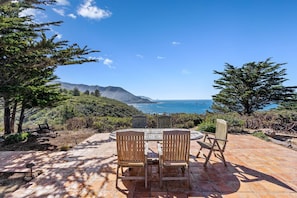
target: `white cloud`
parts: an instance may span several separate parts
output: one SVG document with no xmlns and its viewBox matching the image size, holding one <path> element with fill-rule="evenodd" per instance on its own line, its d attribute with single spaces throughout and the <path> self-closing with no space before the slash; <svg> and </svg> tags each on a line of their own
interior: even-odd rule
<svg viewBox="0 0 297 198">
<path fill-rule="evenodd" d="M 27 9 L 23 10 L 20 14 L 22 16 L 36 16 L 37 14 L 37 10 L 35 9 Z"/>
<path fill-rule="evenodd" d="M 140 59 L 144 58 L 144 56 L 140 54 L 135 55 L 139 58 L 142 58 Z"/>
<path fill-rule="evenodd" d="M 189 75 L 191 72 L 186 69 L 182 69 L 181 73 L 184 75 Z"/>
<path fill-rule="evenodd" d="M 67 15 L 70 16 L 68 17 L 75 19 L 78 17 L 72 13 Z"/>
<path fill-rule="evenodd" d="M 55 8 L 51 9 L 58 14 L 62 16 L 66 15 L 65 14 L 65 13 L 64 9 L 60 9 Z"/>
<path fill-rule="evenodd" d="M 37 22 L 44 21 L 42 20 L 47 18 L 47 15 L 43 12 L 39 10 L 35 9 L 28 8 L 28 9 L 23 10 L 20 14 L 21 17 L 28 16 L 32 16 L 34 21 Z"/>
<path fill-rule="evenodd" d="M 63 6 L 67 5 L 70 5 L 70 2 L 67 0 L 56 0 L 56 4 L 59 5 L 65 5 Z"/>
<path fill-rule="evenodd" d="M 113 65 L 113 60 L 109 59 L 110 58 L 98 57 L 91 57 L 92 59 L 96 59 L 101 62 L 103 62 L 104 65 L 108 66 L 108 68 L 112 69 L 116 69 L 115 68 Z"/>
<path fill-rule="evenodd" d="M 174 42 L 173 40 L 172 45 L 180 45 L 182 43 L 175 41 Z"/>
<path fill-rule="evenodd" d="M 57 34 L 57 37 L 55 38 L 60 39 L 62 38 L 62 34 L 58 33 Z"/>
<path fill-rule="evenodd" d="M 77 12 L 80 16 L 93 19 L 100 19 L 98 20 L 109 17 L 113 14 L 110 11 L 106 10 L 104 10 L 94 5 L 95 3 L 95 1 L 93 0 L 84 0 L 84 3 L 80 5 Z"/>
<path fill-rule="evenodd" d="M 107 67 L 112 68 L 113 61 L 110 59 L 106 58 L 103 62 L 103 64 L 109 66 Z"/>
<path fill-rule="evenodd" d="M 159 56 L 157 56 L 157 59 L 162 60 L 160 59 L 165 59 L 165 57 Z"/>
</svg>

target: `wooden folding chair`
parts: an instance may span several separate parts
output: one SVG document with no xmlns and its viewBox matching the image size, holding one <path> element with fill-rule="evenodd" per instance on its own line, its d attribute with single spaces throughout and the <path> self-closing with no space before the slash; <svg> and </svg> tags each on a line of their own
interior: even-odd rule
<svg viewBox="0 0 297 198">
<path fill-rule="evenodd" d="M 116 177 L 116 187 L 118 187 L 118 179 L 127 180 L 145 180 L 145 188 L 147 188 L 147 171 L 148 173 L 147 160 L 148 146 L 146 142 L 144 140 L 144 132 L 140 132 L 128 131 L 126 132 L 117 132 L 116 137 L 117 151 L 118 161 Z M 124 176 L 123 167 L 129 167 L 127 168 L 138 167 L 143 167 L 144 169 L 144 176 L 140 175 L 128 176 Z M 119 170 L 121 167 L 121 175 L 119 175 Z"/>
<path fill-rule="evenodd" d="M 190 131 L 185 131 L 174 130 L 170 131 L 163 131 L 163 140 L 162 144 L 158 143 L 159 163 L 160 185 L 162 188 L 162 182 L 168 180 L 186 180 L 187 185 L 189 188 L 190 178 L 189 166 L 190 144 Z M 181 167 L 182 169 L 182 176 L 176 175 L 177 176 L 174 175 L 164 176 L 163 172 L 163 168 L 164 169 L 170 167 L 177 167 L 177 168 Z M 185 170 L 187 170 L 187 174 L 185 174 Z"/>
<path fill-rule="evenodd" d="M 226 166 L 226 162 L 223 154 L 226 146 L 227 140 L 227 131 L 228 131 L 227 127 L 227 123 L 226 121 L 221 119 L 217 119 L 216 122 L 216 130 L 214 136 L 215 137 L 209 137 L 210 133 L 206 133 L 204 138 L 203 141 L 197 141 L 197 143 L 201 146 L 196 157 L 198 158 L 200 153 L 203 148 L 209 150 L 208 156 L 204 155 L 206 158 L 204 165 L 205 167 L 210 158 L 212 153 L 214 153 L 216 157 L 219 157 L 223 161 L 225 166 Z M 220 155 L 217 155 L 216 151 L 220 153 Z M 208 139 L 208 143 L 207 141 Z"/>
</svg>

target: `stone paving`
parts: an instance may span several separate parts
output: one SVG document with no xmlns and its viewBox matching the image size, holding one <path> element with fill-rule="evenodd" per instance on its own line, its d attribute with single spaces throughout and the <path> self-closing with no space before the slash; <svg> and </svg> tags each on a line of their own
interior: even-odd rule
<svg viewBox="0 0 297 198">
<path fill-rule="evenodd" d="M 115 141 L 109 139 L 109 134 L 104 133 L 102 134 L 96 134 L 86 140 L 69 151 L 59 152 L 38 152 L 34 151 L 26 152 L 15 152 L 9 151 L 0 152 L 0 172 L 23 172 L 29 170 L 25 168 L 25 164 L 32 162 L 36 164 L 34 171 L 42 170 L 42 174 L 32 180 L 17 190 L 3 196 L 5 197 L 99 197 L 182 197 L 285 197 L 292 198 L 297 197 L 297 152 L 279 145 L 264 141 L 250 135 L 241 135 L 230 134 L 228 137 L 229 141 L 225 153 L 227 164 L 226 168 L 221 161 L 213 156 L 205 169 L 203 166 L 204 158 L 195 158 L 199 147 L 195 141 L 191 141 L 191 150 L 190 169 L 191 187 L 189 190 L 182 181 L 168 181 L 164 183 L 162 188 L 159 187 L 157 165 L 153 164 L 149 166 L 149 177 L 148 188 L 145 190 L 143 181 L 119 181 L 119 188 L 115 188 L 116 168 L 117 159 L 116 156 L 116 145 Z M 153 154 L 156 150 L 156 142 L 149 142 Z"/>
</svg>

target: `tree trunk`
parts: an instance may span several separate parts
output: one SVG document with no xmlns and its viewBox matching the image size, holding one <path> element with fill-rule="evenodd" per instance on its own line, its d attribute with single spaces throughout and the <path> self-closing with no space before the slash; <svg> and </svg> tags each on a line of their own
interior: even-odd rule
<svg viewBox="0 0 297 198">
<path fill-rule="evenodd" d="M 22 125 L 25 117 L 24 114 L 25 110 L 25 106 L 26 105 L 22 104 L 21 109 L 19 120 L 18 129 L 18 133 L 21 133 L 22 131 Z"/>
<path fill-rule="evenodd" d="M 5 135 L 10 134 L 11 134 L 10 121 L 10 106 L 9 106 L 10 104 L 9 99 L 5 97 L 3 97 L 4 103 L 4 133 Z"/>
<path fill-rule="evenodd" d="M 10 120 L 11 118 L 10 123 L 11 133 L 14 133 L 15 120 L 16 116 L 17 105 L 17 101 L 15 99 L 13 106 L 13 108 L 11 113 L 11 117 Z"/>
</svg>

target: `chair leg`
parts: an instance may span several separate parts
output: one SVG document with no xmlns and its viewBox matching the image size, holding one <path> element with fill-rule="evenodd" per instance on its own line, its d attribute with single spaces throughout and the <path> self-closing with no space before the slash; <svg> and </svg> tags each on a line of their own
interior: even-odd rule
<svg viewBox="0 0 297 198">
<path fill-rule="evenodd" d="M 198 152 L 196 156 L 196 158 L 198 158 L 200 153 L 202 149 L 202 147 L 201 147 Z"/>
<path fill-rule="evenodd" d="M 220 151 L 222 160 L 225 166 L 227 166 L 224 156 L 222 151 Z"/>
<path fill-rule="evenodd" d="M 163 184 L 162 185 L 163 172 L 163 168 L 160 164 L 159 169 L 159 182 L 161 188 Z"/>
<path fill-rule="evenodd" d="M 120 168 L 118 164 L 117 168 L 116 177 L 116 189 L 118 186 L 118 179 L 119 175 L 118 177 L 119 172 L 119 168 Z"/>
<path fill-rule="evenodd" d="M 211 155 L 213 151 L 211 148 L 207 157 L 206 158 L 206 162 L 205 160 L 204 166 L 206 166 L 208 161 L 209 161 Z"/>
<path fill-rule="evenodd" d="M 145 188 L 147 188 L 148 182 L 147 183 L 148 177 L 148 166 L 146 163 L 144 167 L 145 169 Z"/>
<path fill-rule="evenodd" d="M 187 171 L 188 175 L 187 182 L 187 186 L 189 189 L 191 184 L 190 181 L 190 168 L 191 167 L 187 166 Z"/>
</svg>

